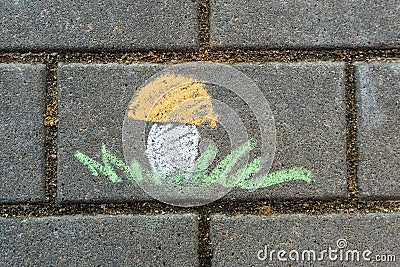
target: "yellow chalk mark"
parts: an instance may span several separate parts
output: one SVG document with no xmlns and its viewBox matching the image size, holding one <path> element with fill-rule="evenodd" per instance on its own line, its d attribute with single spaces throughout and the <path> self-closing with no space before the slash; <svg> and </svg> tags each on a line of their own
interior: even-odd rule
<svg viewBox="0 0 400 267">
<path fill-rule="evenodd" d="M 211 97 L 204 87 L 205 83 L 196 82 L 193 78 L 168 73 L 154 80 L 144 87 L 135 98 L 129 108 L 128 115 L 132 119 L 156 122 L 177 122 L 198 125 L 209 122 L 211 127 L 215 129 L 218 116 L 214 112 L 212 104 Z"/>
</svg>

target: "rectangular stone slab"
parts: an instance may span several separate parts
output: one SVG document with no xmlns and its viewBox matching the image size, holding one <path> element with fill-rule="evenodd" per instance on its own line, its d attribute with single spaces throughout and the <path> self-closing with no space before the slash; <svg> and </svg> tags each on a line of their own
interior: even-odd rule
<svg viewBox="0 0 400 267">
<path fill-rule="evenodd" d="M 360 62 L 356 64 L 358 116 L 358 143 L 359 151 L 358 180 L 360 191 L 360 198 L 365 199 L 400 199 L 400 98 L 400 63 L 379 63 L 377 62 L 368 64 Z"/>
<path fill-rule="evenodd" d="M 194 49 L 198 47 L 197 28 L 197 3 L 190 1 L 163 1 L 159 0 L 141 1 L 127 1 L 123 0 L 109 1 L 86 1 L 82 0 L 54 1 L 18 1 L 6 0 L 1 2 L 0 11 L 0 50 L 66 50 L 134 50 L 163 49 L 167 50 L 182 49 Z"/>
<path fill-rule="evenodd" d="M 348 1 L 318 1 L 314 0 L 298 1 L 293 0 L 277 1 L 250 0 L 245 2 L 228 0 L 210 0 L 210 21 L 211 25 L 210 43 L 213 48 L 223 48 L 230 47 L 263 49 L 282 48 L 292 48 L 296 49 L 303 48 L 311 49 L 330 48 L 349 48 L 374 47 L 379 48 L 400 47 L 400 41 L 398 20 L 400 13 L 397 0 L 392 0 L 381 2 L 364 0 Z"/>
<path fill-rule="evenodd" d="M 400 247 L 398 241 L 400 237 L 400 214 L 356 214 L 352 215 L 344 214 L 331 214 L 315 216 L 291 214 L 285 215 L 263 216 L 250 215 L 246 216 L 236 216 L 214 215 L 211 219 L 210 233 L 213 252 L 212 266 L 330 266 L 395 266 L 400 256 Z M 388 262 L 376 262 L 384 259 Z"/>
<path fill-rule="evenodd" d="M 345 119 L 343 77 L 343 63 L 320 62 L 304 63 L 239 64 L 234 66 L 252 78 L 271 106 L 277 129 L 277 147 L 271 172 L 301 167 L 312 172 L 312 182 L 294 181 L 254 191 L 235 189 L 226 196 L 226 200 L 243 199 L 313 199 L 345 198 L 347 193 L 345 154 Z M 114 183 L 103 175 L 94 176 L 88 168 L 73 156 L 79 151 L 103 164 L 101 148 L 103 144 L 111 154 L 123 160 L 121 139 L 123 119 L 128 105 L 137 89 L 155 72 L 162 69 L 162 65 L 121 65 L 115 64 L 97 65 L 71 64 L 60 66 L 58 74 L 59 98 L 59 135 L 58 196 L 61 201 L 101 202 L 105 201 L 120 202 L 152 199 L 136 186 L 124 177 L 122 183 Z M 229 92 L 221 91 L 214 96 L 238 111 L 246 112 L 245 105 L 240 105 Z M 230 153 L 226 138 L 217 131 L 201 138 L 213 137 L 217 142 L 225 142 L 220 153 L 225 154 Z M 256 131 L 249 126 L 249 132 Z"/>
<path fill-rule="evenodd" d="M 9 203 L 39 201 L 44 200 L 44 185 L 45 181 L 44 160 L 44 132 L 43 117 L 45 109 L 45 87 L 46 73 L 45 66 L 41 64 L 36 65 L 20 64 L 0 64 L 0 175 L 0 203 Z"/>
<path fill-rule="evenodd" d="M 71 64 L 69 65 L 60 65 L 58 70 L 59 110 L 58 173 L 58 198 L 62 201 L 112 201 L 121 202 L 150 199 L 139 187 L 133 185 L 129 180 L 125 179 L 120 183 L 114 183 L 104 175 L 93 176 L 90 170 L 73 156 L 79 151 L 102 164 L 102 144 L 113 155 L 123 160 L 122 145 L 122 126 L 126 110 L 137 89 L 160 68 L 155 65 L 132 65 L 128 66 L 120 64 Z M 120 176 L 124 177 L 121 171 Z"/>
<path fill-rule="evenodd" d="M 113 216 L 108 215 L 86 216 L 72 216 L 14 219 L 0 218 L 0 253 L 1 263 L 7 266 L 25 266 L 29 265 L 42 266 L 198 266 L 197 249 L 197 234 L 198 222 L 197 216 L 190 214 L 180 215 L 142 216 L 123 215 Z"/>
<path fill-rule="evenodd" d="M 313 176 L 310 184 L 303 181 L 292 181 L 253 191 L 239 189 L 232 191 L 227 195 L 226 199 L 312 199 L 344 198 L 347 196 L 346 167 L 345 112 L 343 64 L 332 62 L 303 62 L 299 63 L 239 64 L 234 66 L 252 79 L 264 95 L 270 106 L 275 121 L 276 131 L 276 152 L 270 173 L 283 170 L 288 170 L 299 167 L 311 171 Z"/>
</svg>

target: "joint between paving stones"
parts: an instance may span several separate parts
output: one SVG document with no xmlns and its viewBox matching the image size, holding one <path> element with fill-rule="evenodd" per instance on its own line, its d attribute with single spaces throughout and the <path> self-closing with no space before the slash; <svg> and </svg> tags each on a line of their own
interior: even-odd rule
<svg viewBox="0 0 400 267">
<path fill-rule="evenodd" d="M 45 183 L 45 195 L 46 201 L 54 204 L 57 196 L 57 155 L 58 113 L 57 73 L 57 63 L 54 58 L 48 57 L 46 60 L 46 101 L 44 118 L 45 134 Z"/>
<path fill-rule="evenodd" d="M 146 215 L 179 214 L 187 214 L 189 213 L 198 214 L 197 209 L 191 208 L 184 208 L 172 206 L 155 201 L 147 201 L 145 202 L 123 203 L 58 203 L 60 202 L 52 203 L 47 202 L 23 204 L 4 204 L 0 205 L 0 217 L 15 217 L 19 218 L 32 217 L 61 216 L 70 215 Z"/>
<path fill-rule="evenodd" d="M 206 53 L 210 48 L 210 4 L 209 0 L 199 0 L 198 3 L 198 14 L 199 32 L 199 36 L 198 36 L 200 43 L 200 53 Z"/>
<path fill-rule="evenodd" d="M 319 215 L 331 213 L 360 214 L 358 213 L 391 213 L 400 212 L 400 202 L 386 201 L 382 200 L 378 201 L 373 201 L 357 202 L 338 199 L 334 199 L 321 201 L 310 200 L 288 201 L 273 200 L 269 201 L 217 201 L 202 207 L 192 208 L 185 208 L 172 206 L 155 201 L 138 202 L 130 203 L 116 203 L 112 204 L 108 203 L 47 203 L 11 204 L 4 204 L 0 205 L 0 217 L 16 217 L 20 218 L 33 217 L 59 216 L 72 215 L 149 215 L 172 214 L 182 214 L 193 213 L 199 215 L 199 229 L 201 229 L 199 240 L 201 239 L 202 247 L 202 251 L 210 251 L 208 236 L 208 221 L 211 214 L 223 214 L 228 216 L 243 215 L 269 215 L 300 214 Z M 207 258 L 201 260 L 207 262 Z"/>
<path fill-rule="evenodd" d="M 345 74 L 344 78 L 345 90 L 346 124 L 346 157 L 347 173 L 348 197 L 350 201 L 358 202 L 358 194 L 359 192 L 357 176 L 358 158 L 357 133 L 357 115 L 356 94 L 355 69 L 352 61 L 350 61 L 345 63 Z"/>
<path fill-rule="evenodd" d="M 48 51 L 35 53 L 31 51 L 21 52 L 22 51 L 6 52 L 0 52 L 0 63 L 27 63 L 32 64 L 45 63 L 52 59 L 66 64 L 73 63 L 81 63 L 86 64 L 97 63 L 101 64 L 112 63 L 130 64 L 135 63 L 150 63 L 173 64 L 181 63 L 191 61 L 208 61 L 232 64 L 236 63 L 269 62 L 282 62 L 317 61 L 343 61 L 347 62 L 354 61 L 386 61 L 400 62 L 400 49 L 332 49 L 310 50 L 303 49 L 271 50 L 255 50 L 237 49 L 217 50 L 199 49 L 202 51 L 160 51 L 154 50 L 138 52 L 116 51 L 110 52 L 88 52 L 66 51 Z"/>
<path fill-rule="evenodd" d="M 205 208 L 201 208 L 199 218 L 198 233 L 199 231 L 198 238 L 198 248 L 199 266 L 202 267 L 210 267 L 211 265 L 212 255 L 213 255 L 212 250 L 210 232 L 210 223 L 211 217 L 209 211 Z"/>
</svg>

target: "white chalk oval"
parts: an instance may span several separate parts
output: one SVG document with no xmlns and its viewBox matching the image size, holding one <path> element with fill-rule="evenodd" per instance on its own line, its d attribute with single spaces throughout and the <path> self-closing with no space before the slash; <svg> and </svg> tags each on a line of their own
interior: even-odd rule
<svg viewBox="0 0 400 267">
<path fill-rule="evenodd" d="M 165 178 L 172 179 L 182 171 L 186 180 L 190 181 L 193 168 L 198 155 L 198 147 L 200 135 L 195 125 L 190 125 L 178 123 L 154 123 L 152 126 L 147 139 L 147 147 L 145 152 L 146 156 L 149 161 L 153 174 L 160 170 Z"/>
</svg>

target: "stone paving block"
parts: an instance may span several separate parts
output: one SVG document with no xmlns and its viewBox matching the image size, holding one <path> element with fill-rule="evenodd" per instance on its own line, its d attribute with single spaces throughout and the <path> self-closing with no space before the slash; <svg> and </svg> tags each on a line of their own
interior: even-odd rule
<svg viewBox="0 0 400 267">
<path fill-rule="evenodd" d="M 47 50 L 60 49 L 83 50 L 108 50 L 189 49 L 198 48 L 197 29 L 197 3 L 183 0 L 173 1 L 152 0 L 148 1 L 126 1 L 122 0 L 112 1 L 35 1 L 19 0 L 15 1 L 5 0 L 0 3 L 0 49 L 13 50 Z"/>
<path fill-rule="evenodd" d="M 343 48 L 378 47 L 383 48 L 400 47 L 400 36 L 398 19 L 400 15 L 399 3 L 397 0 L 379 1 L 358 0 L 354 1 L 317 1 L 313 0 L 301 1 L 288 0 L 282 1 L 271 1 L 253 0 L 247 1 L 211 0 L 211 26 L 210 43 L 213 48 L 220 48 L 231 47 L 269 49 L 275 48 Z"/>
<path fill-rule="evenodd" d="M 61 65 L 58 71 L 59 105 L 58 182 L 58 196 L 61 201 L 132 201 L 142 199 L 153 199 L 126 179 L 120 183 L 113 183 L 108 178 L 101 175 L 97 177 L 93 176 L 87 167 L 74 158 L 74 154 L 79 151 L 103 164 L 101 149 L 103 143 L 109 152 L 120 159 L 124 159 L 122 151 L 122 128 L 125 111 L 137 88 L 161 68 L 155 65 L 142 65 L 96 64 L 89 65 L 79 64 Z"/>
<path fill-rule="evenodd" d="M 391 199 L 400 199 L 400 138 L 399 134 L 400 130 L 400 63 L 356 63 L 358 116 L 359 154 L 358 177 L 360 192 L 360 198 Z"/>
<path fill-rule="evenodd" d="M 12 219 L 0 218 L 0 266 L 149 266 L 198 266 L 197 250 L 198 246 L 197 241 L 198 219 L 194 214 L 180 215 L 141 216 L 122 215 L 112 216 L 105 215 L 91 216 L 70 216 L 22 219 Z"/>
<path fill-rule="evenodd" d="M 398 242 L 400 235 L 400 214 L 372 214 L 362 215 L 332 214 L 316 216 L 292 214 L 294 215 L 260 216 L 251 215 L 230 217 L 222 215 L 216 215 L 211 217 L 211 242 L 213 251 L 212 266 L 395 266 L 400 256 L 400 246 Z"/>
<path fill-rule="evenodd" d="M 303 181 L 293 181 L 254 191 L 235 190 L 230 192 L 225 198 L 230 199 L 285 199 L 314 198 L 318 199 L 343 198 L 347 196 L 346 172 L 345 109 L 344 103 L 343 64 L 331 62 L 304 62 L 301 63 L 237 64 L 237 68 L 253 80 L 263 93 L 269 103 L 275 120 L 276 130 L 276 151 L 274 161 L 270 173 L 300 167 L 310 170 L 313 174 L 312 182 L 308 184 Z"/>
<path fill-rule="evenodd" d="M 347 196 L 345 153 L 345 119 L 343 79 L 343 65 L 339 63 L 321 63 L 274 64 L 240 64 L 235 66 L 253 79 L 258 85 L 270 103 L 277 128 L 277 151 L 271 172 L 301 167 L 313 172 L 313 181 L 309 184 L 302 181 L 296 181 L 254 191 L 235 189 L 226 196 L 227 199 L 316 199 L 343 198 Z M 121 140 L 122 134 L 122 125 L 126 107 L 133 96 L 137 87 L 141 86 L 146 79 L 163 67 L 159 65 L 133 65 L 129 66 L 116 64 L 96 65 L 73 64 L 61 66 L 58 74 L 59 96 L 59 134 L 58 197 L 63 201 L 111 201 L 115 202 L 126 201 L 146 200 L 153 199 L 126 179 L 121 183 L 113 183 L 108 178 L 101 175 L 94 177 L 87 167 L 74 158 L 74 154 L 79 151 L 101 163 L 101 147 L 103 143 L 111 153 L 123 160 Z M 220 93 L 212 96 L 237 109 L 245 109 L 243 105 L 236 105 L 229 94 Z"/>
<path fill-rule="evenodd" d="M 39 201 L 44 199 L 44 135 L 43 116 L 45 108 L 45 65 L 11 64 L 0 64 L 0 175 L 0 203 L 10 202 L 18 202 Z"/>
</svg>

